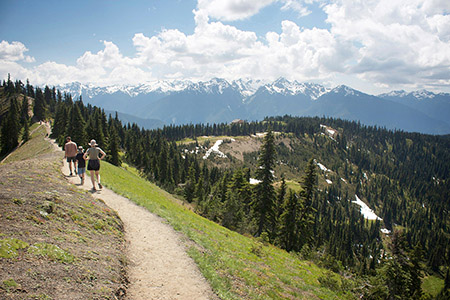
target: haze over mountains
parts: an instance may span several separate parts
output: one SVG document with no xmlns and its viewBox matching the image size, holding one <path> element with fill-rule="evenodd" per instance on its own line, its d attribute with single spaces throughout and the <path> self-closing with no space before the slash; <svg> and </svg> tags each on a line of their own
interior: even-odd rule
<svg viewBox="0 0 450 300">
<path fill-rule="evenodd" d="M 161 81 L 133 86 L 121 86 L 97 87 L 75 83 L 56 87 L 70 93 L 75 97 L 82 96 L 83 101 L 103 108 L 108 112 L 118 111 L 122 121 L 132 122 L 149 129 L 174 124 L 230 122 L 235 119 L 260 120 L 267 116 L 287 115 L 298 116 L 324 116 L 359 121 L 363 124 L 415 132 L 434 134 L 450 134 L 450 94 L 446 93 L 437 94 L 427 91 L 417 91 L 408 93 L 404 91 L 396 91 L 376 96 L 366 94 L 343 85 L 330 89 L 318 84 L 292 81 L 282 78 L 270 83 L 253 80 L 238 80 L 230 82 L 223 79 L 215 78 L 204 82 L 178 81 Z"/>
</svg>

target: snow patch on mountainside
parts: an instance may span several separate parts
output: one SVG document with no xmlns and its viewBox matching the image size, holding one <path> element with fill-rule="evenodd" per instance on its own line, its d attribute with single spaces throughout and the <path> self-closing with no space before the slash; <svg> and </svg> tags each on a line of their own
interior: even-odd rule
<svg viewBox="0 0 450 300">
<path fill-rule="evenodd" d="M 274 94 L 289 95 L 293 96 L 302 94 L 307 96 L 313 100 L 315 100 L 324 94 L 328 93 L 331 90 L 318 84 L 308 83 L 300 83 L 296 80 L 290 81 L 284 78 L 281 78 L 270 84 L 265 84 L 264 87 L 270 94 Z"/>
<path fill-rule="evenodd" d="M 227 157 L 224 153 L 219 150 L 219 146 L 223 143 L 223 140 L 217 140 L 213 146 L 209 149 L 203 157 L 203 159 L 207 159 L 212 153 L 214 153 L 219 157 L 223 158 L 227 158 Z"/>
<path fill-rule="evenodd" d="M 364 218 L 370 220 L 383 220 L 377 216 L 374 211 L 367 206 L 356 194 L 355 196 L 356 200 L 351 202 L 361 206 L 360 211 Z"/>
<path fill-rule="evenodd" d="M 435 98 L 438 95 L 445 96 L 449 95 L 445 93 L 440 93 L 436 94 L 432 92 L 425 90 L 421 90 L 410 92 L 409 93 L 403 90 L 399 90 L 397 91 L 392 91 L 388 93 L 384 93 L 377 96 L 383 98 L 402 98 L 411 97 L 416 99 L 420 101 L 422 100 L 431 99 Z"/>
<path fill-rule="evenodd" d="M 331 172 L 331 170 L 327 168 L 327 167 L 320 163 L 315 160 L 314 161 L 316 164 L 322 171 L 327 172 Z"/>
</svg>

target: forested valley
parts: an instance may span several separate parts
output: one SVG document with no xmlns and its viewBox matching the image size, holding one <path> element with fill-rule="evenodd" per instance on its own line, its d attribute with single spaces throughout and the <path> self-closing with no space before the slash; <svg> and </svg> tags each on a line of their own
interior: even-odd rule
<svg viewBox="0 0 450 300">
<path fill-rule="evenodd" d="M 101 108 L 85 105 L 81 99 L 72 99 L 71 95 L 46 87 L 42 90 L 21 82 L 3 81 L 0 93 L 1 104 L 1 156 L 5 156 L 22 141 L 26 141 L 30 122 L 44 120 L 52 120 L 52 136 L 61 146 L 68 135 L 79 145 L 87 145 L 90 139 L 95 139 L 113 165 L 126 163 L 137 168 L 145 178 L 157 184 L 187 202 L 198 214 L 242 234 L 256 237 L 342 274 L 359 278 L 361 285 L 359 292 L 367 299 L 432 299 L 430 295 L 423 292 L 421 284 L 424 277 L 430 275 L 443 279 L 444 286 L 435 299 L 448 299 L 450 295 L 449 267 L 450 263 L 450 137 L 428 135 L 388 130 L 339 119 L 280 116 L 267 118 L 258 122 L 234 122 L 230 124 L 190 124 L 182 126 L 168 126 L 154 130 L 145 130 L 134 124 L 124 124 L 115 116 L 107 116 Z M 234 142 L 245 139 L 259 146 L 257 151 L 243 151 L 241 159 L 226 152 L 224 157 L 217 155 L 204 156 L 206 151 L 218 139 L 223 140 L 224 149 L 233 149 Z M 361 206 L 355 203 L 359 198 L 373 210 L 377 217 L 368 220 L 361 212 Z"/>
</svg>

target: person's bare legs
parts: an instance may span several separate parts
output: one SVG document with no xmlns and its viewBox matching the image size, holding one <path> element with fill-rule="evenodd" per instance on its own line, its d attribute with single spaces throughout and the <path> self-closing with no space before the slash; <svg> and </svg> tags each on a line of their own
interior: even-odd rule
<svg viewBox="0 0 450 300">
<path fill-rule="evenodd" d="M 90 170 L 91 180 L 93 186 L 93 190 L 95 190 L 95 183 L 94 174 L 94 170 Z"/>
<path fill-rule="evenodd" d="M 97 177 L 97 182 L 99 186 L 100 190 L 102 187 L 102 183 L 101 185 L 99 171 L 95 171 L 96 179 Z"/>
<path fill-rule="evenodd" d="M 74 162 L 70 161 L 68 162 L 70 173 L 70 177 L 72 174 L 72 163 Z"/>
</svg>

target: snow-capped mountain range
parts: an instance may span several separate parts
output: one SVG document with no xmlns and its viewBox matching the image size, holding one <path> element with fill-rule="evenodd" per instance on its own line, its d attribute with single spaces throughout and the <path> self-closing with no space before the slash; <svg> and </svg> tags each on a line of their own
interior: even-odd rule
<svg viewBox="0 0 450 300">
<path fill-rule="evenodd" d="M 145 123 L 146 128 L 172 124 L 229 122 L 234 119 L 259 120 L 267 116 L 283 115 L 287 114 L 295 116 L 327 116 L 359 121 L 364 124 L 381 126 L 390 129 L 436 134 L 450 134 L 450 94 L 444 93 L 436 94 L 425 90 L 412 92 L 396 91 L 376 96 L 366 94 L 343 85 L 333 88 L 329 88 L 313 83 L 302 83 L 281 78 L 273 82 L 264 82 L 259 80 L 241 79 L 230 82 L 219 78 L 214 78 L 208 81 L 195 82 L 178 80 L 170 81 L 158 81 L 136 85 L 99 87 L 74 83 L 56 87 L 60 90 L 69 93 L 75 98 L 82 96 L 83 101 L 103 108 L 108 111 L 128 114 L 126 122 L 133 121 L 132 115 L 142 119 L 135 119 L 138 124 L 144 119 L 152 119 L 156 122 Z"/>
</svg>

